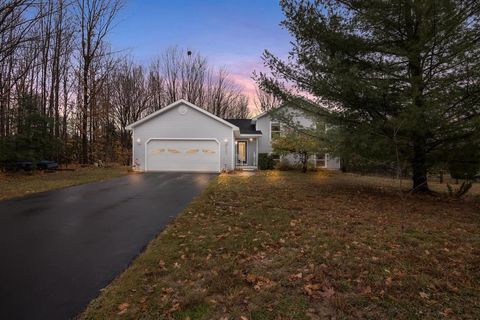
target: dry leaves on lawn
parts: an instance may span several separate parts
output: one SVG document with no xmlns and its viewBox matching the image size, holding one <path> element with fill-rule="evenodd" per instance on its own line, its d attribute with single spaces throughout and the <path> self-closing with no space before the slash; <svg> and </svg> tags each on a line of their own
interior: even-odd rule
<svg viewBox="0 0 480 320">
<path fill-rule="evenodd" d="M 255 290 L 259 291 L 266 288 L 272 287 L 275 283 L 275 282 L 265 277 L 261 276 L 259 276 L 249 273 L 246 277 L 246 281 L 251 284 L 252 284 Z"/>
<path fill-rule="evenodd" d="M 117 314 L 120 315 L 125 314 L 123 313 L 127 312 L 128 308 L 129 308 L 129 304 L 127 303 L 123 303 L 121 304 L 117 307 L 119 311 Z"/>
</svg>

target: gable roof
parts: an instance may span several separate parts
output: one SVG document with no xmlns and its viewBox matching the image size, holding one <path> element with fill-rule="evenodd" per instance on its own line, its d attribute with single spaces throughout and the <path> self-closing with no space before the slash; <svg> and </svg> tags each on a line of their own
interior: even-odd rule
<svg viewBox="0 0 480 320">
<path fill-rule="evenodd" d="M 221 123 L 230 127 L 234 130 L 240 130 L 238 127 L 231 123 L 222 119 L 207 111 L 183 99 L 180 99 L 163 108 L 158 110 L 143 118 L 133 123 L 126 126 L 126 130 L 133 130 L 133 128 L 151 119 L 156 117 L 169 110 L 181 104 L 183 104 L 200 112 L 217 121 L 221 122 Z"/>
<path fill-rule="evenodd" d="M 261 135 L 262 133 L 261 131 L 257 130 L 255 124 L 252 123 L 252 119 L 224 119 L 227 121 L 238 127 L 240 130 L 240 134 L 256 134 Z"/>
<path fill-rule="evenodd" d="M 255 120 L 256 120 L 267 115 L 275 112 L 285 107 L 286 105 L 287 104 L 283 104 L 278 107 L 265 111 L 259 114 L 252 119 Z"/>
</svg>

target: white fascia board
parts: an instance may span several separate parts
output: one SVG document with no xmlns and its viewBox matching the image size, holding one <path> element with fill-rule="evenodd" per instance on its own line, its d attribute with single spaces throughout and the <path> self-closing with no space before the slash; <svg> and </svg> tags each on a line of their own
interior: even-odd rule
<svg viewBox="0 0 480 320">
<path fill-rule="evenodd" d="M 218 121 L 227 126 L 232 128 L 234 130 L 239 130 L 238 127 L 224 120 L 205 110 L 183 99 L 180 99 L 169 105 L 164 108 L 160 109 L 145 117 L 125 127 L 127 131 L 128 130 L 133 130 L 133 128 L 171 109 L 181 104 L 184 104 L 210 117 L 217 121 Z"/>
<path fill-rule="evenodd" d="M 261 135 L 263 134 L 239 134 L 238 137 L 241 138 L 259 137 L 263 136 Z"/>
</svg>

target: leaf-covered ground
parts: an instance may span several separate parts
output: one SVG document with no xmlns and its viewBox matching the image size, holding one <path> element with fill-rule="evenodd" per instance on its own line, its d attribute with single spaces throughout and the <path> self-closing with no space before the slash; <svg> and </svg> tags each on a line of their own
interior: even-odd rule
<svg viewBox="0 0 480 320">
<path fill-rule="evenodd" d="M 12 174 L 0 174 L 0 200 L 22 196 L 33 193 L 40 192 L 81 184 L 108 179 L 121 176 L 127 173 L 127 167 L 98 168 L 88 167 L 90 168 L 77 168 L 73 171 L 40 172 L 28 173 L 21 172 Z"/>
<path fill-rule="evenodd" d="M 323 173 L 262 172 L 253 176 L 221 175 L 156 239 L 152 241 L 144 253 L 90 305 L 81 316 L 86 319 L 122 318 L 135 319 L 350 319 L 480 319 L 480 202 L 472 199 L 459 201 L 440 196 L 406 196 L 386 186 L 376 187 L 353 176 Z"/>
</svg>

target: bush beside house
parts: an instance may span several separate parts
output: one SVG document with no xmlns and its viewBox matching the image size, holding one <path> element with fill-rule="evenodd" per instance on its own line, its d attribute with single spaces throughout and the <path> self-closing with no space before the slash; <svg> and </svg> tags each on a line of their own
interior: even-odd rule
<svg viewBox="0 0 480 320">
<path fill-rule="evenodd" d="M 262 170 L 269 170 L 274 169 L 275 165 L 275 162 L 274 155 L 266 153 L 259 153 L 258 164 L 259 169 Z"/>
</svg>

